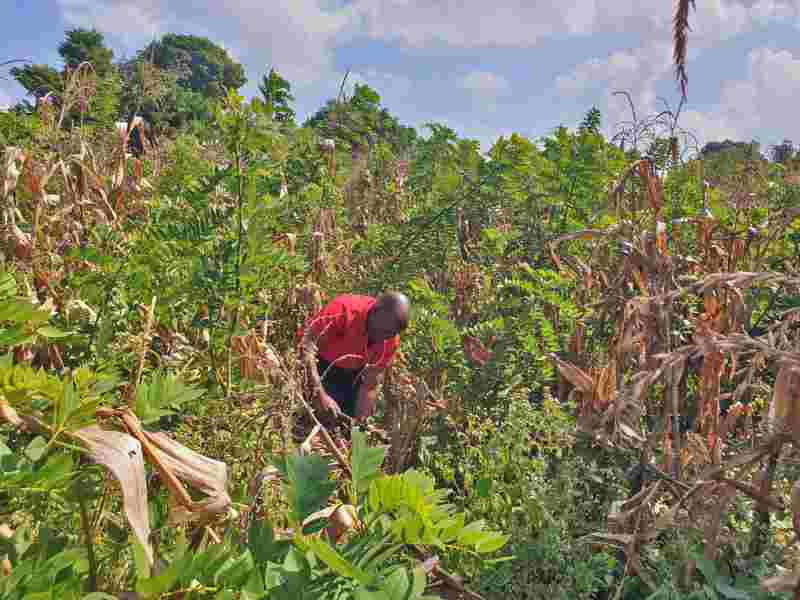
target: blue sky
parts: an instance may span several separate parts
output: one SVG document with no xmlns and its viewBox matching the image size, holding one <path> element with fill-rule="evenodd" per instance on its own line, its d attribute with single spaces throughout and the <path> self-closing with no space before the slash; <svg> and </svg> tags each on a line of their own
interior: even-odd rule
<svg viewBox="0 0 800 600">
<path fill-rule="evenodd" d="M 261 76 L 273 65 L 292 83 L 300 116 L 305 118 L 335 94 L 345 70 L 352 70 L 351 81 L 366 82 L 379 92 L 385 105 L 404 122 L 420 127 L 426 121 L 446 123 L 460 134 L 480 140 L 485 151 L 498 136 L 514 132 L 533 137 L 545 136 L 561 123 L 574 127 L 593 105 L 600 109 L 608 132 L 629 115 L 627 107 L 612 91 L 629 91 L 641 116 L 658 111 L 660 96 L 674 106 L 679 101 L 671 66 L 670 34 L 673 3 L 666 0 L 564 0 L 545 2 L 534 0 L 330 0 L 234 0 L 207 3 L 202 12 L 189 0 L 13 0 L 0 23 L 0 60 L 18 58 L 58 65 L 57 47 L 67 27 L 95 27 L 105 34 L 117 57 L 129 56 L 153 38 L 168 32 L 203 34 L 224 46 L 245 65 L 249 81 L 243 92 L 252 95 Z M 680 122 L 702 142 L 727 138 L 761 141 L 763 148 L 787 138 L 800 142 L 800 122 L 794 109 L 800 94 L 800 0 L 697 0 L 697 10 L 691 15 L 689 99 Z M 13 82 L 0 80 L 0 105 L 21 97 L 21 89 Z"/>
</svg>

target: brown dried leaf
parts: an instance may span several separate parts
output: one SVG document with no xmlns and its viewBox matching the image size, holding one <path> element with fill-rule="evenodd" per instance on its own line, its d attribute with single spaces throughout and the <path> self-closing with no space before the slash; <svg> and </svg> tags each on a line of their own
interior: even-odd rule
<svg viewBox="0 0 800 600">
<path fill-rule="evenodd" d="M 123 505 L 126 516 L 137 539 L 144 549 L 149 563 L 153 565 L 153 551 L 149 541 L 150 529 L 143 453 L 140 442 L 127 434 L 118 431 L 104 430 L 95 424 L 76 431 L 73 435 L 85 444 L 93 460 L 109 469 L 119 483 L 123 498 Z"/>
<path fill-rule="evenodd" d="M 735 456 L 723 464 L 713 466 L 701 473 L 696 480 L 708 480 L 713 479 L 722 473 L 729 469 L 745 466 L 753 463 L 759 460 L 769 453 L 774 451 L 774 443 L 770 443 L 749 452 L 743 452 Z"/>
<path fill-rule="evenodd" d="M 786 573 L 768 578 L 766 578 L 761 580 L 761 586 L 771 593 L 777 593 L 794 592 L 800 583 L 800 573 Z"/>
<path fill-rule="evenodd" d="M 773 425 L 787 428 L 796 439 L 800 434 L 800 369 L 789 363 L 783 363 L 777 375 L 773 393 L 773 398 L 769 412 L 769 420 Z"/>
<path fill-rule="evenodd" d="M 180 444 L 161 432 L 157 433 L 143 432 L 152 445 L 159 461 L 179 478 L 210 497 L 205 500 L 192 503 L 191 508 L 176 504 L 170 514 L 170 522 L 176 524 L 190 520 L 206 520 L 214 515 L 227 511 L 232 501 L 226 491 L 227 477 L 227 465 L 223 462 L 214 460 L 198 453 Z"/>
<path fill-rule="evenodd" d="M 4 400 L 0 400 L 0 423 L 7 422 L 16 427 L 21 427 L 24 423 L 15 410 Z"/>
<path fill-rule="evenodd" d="M 793 484 L 791 491 L 791 499 L 790 504 L 792 512 L 796 515 L 800 515 L 800 479 Z"/>
<path fill-rule="evenodd" d="M 471 336 L 465 336 L 463 341 L 464 351 L 467 357 L 472 361 L 483 367 L 491 357 L 491 354 L 479 340 Z"/>
<path fill-rule="evenodd" d="M 581 392 L 587 394 L 591 394 L 594 387 L 594 383 L 592 379 L 586 372 L 571 364 L 562 360 L 554 354 L 550 355 L 556 364 L 562 376 L 566 379 Z"/>
</svg>

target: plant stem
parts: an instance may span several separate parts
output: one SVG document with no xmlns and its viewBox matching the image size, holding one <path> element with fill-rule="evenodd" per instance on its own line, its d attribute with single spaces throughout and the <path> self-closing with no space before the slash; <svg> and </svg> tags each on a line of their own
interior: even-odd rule
<svg viewBox="0 0 800 600">
<path fill-rule="evenodd" d="M 768 539 L 768 534 L 771 523 L 771 514 L 769 508 L 759 503 L 756 508 L 756 517 L 754 524 L 749 550 L 750 556 L 754 558 L 761 556 L 765 544 Z M 780 445 L 769 457 L 760 488 L 763 495 L 767 496 L 771 489 L 777 467 L 779 457 L 781 450 Z"/>
<path fill-rule="evenodd" d="M 98 568 L 97 561 L 94 547 L 92 531 L 87 506 L 87 501 L 83 491 L 79 489 L 78 493 L 81 521 L 87 549 L 89 568 L 88 592 L 97 592 Z"/>
</svg>

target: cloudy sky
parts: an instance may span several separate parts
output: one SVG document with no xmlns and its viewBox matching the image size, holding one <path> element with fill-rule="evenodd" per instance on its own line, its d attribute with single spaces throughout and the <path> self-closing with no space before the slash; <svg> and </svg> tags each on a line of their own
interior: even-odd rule
<svg viewBox="0 0 800 600">
<path fill-rule="evenodd" d="M 249 82 L 242 92 L 252 95 L 262 74 L 273 66 L 292 82 L 300 116 L 305 118 L 336 92 L 343 73 L 350 68 L 356 81 L 366 82 L 380 93 L 383 103 L 404 122 L 418 126 L 430 120 L 449 125 L 461 135 L 480 140 L 485 150 L 499 136 L 514 132 L 537 138 L 563 123 L 573 128 L 593 105 L 601 109 L 605 126 L 611 128 L 629 116 L 627 105 L 613 91 L 629 91 L 640 115 L 660 110 L 663 99 L 674 107 L 679 98 L 671 67 L 671 36 L 672 0 L 492 0 L 228 0 L 204 3 L 182 0 L 13 0 L 0 21 L 0 60 L 21 58 L 60 66 L 57 48 L 66 27 L 93 26 L 104 32 L 117 57 L 130 56 L 154 37 L 170 32 L 204 35 L 219 43 L 245 65 Z M 763 148 L 787 138 L 800 142 L 800 120 L 794 112 L 800 93 L 800 0 L 699 0 L 691 18 L 688 100 L 680 123 L 703 141 L 725 138 L 760 141 Z M 0 80 L 0 106 L 21 96 L 21 89 L 13 82 Z"/>
</svg>

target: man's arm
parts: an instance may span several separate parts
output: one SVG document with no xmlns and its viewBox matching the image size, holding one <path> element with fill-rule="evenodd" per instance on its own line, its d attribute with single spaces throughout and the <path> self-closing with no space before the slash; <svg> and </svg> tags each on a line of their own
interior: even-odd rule
<svg viewBox="0 0 800 600">
<path fill-rule="evenodd" d="M 366 369 L 363 383 L 358 389 L 355 412 L 355 418 L 358 420 L 364 420 L 374 412 L 380 383 L 382 382 L 384 374 L 384 369 L 372 367 Z"/>
<path fill-rule="evenodd" d="M 318 401 L 318 405 L 323 409 L 338 414 L 341 410 L 337 403 L 325 392 L 318 369 L 317 356 L 317 347 L 315 341 L 315 333 L 310 329 L 304 333 L 301 345 L 301 351 L 303 355 L 303 363 L 310 378 L 313 398 Z"/>
</svg>

